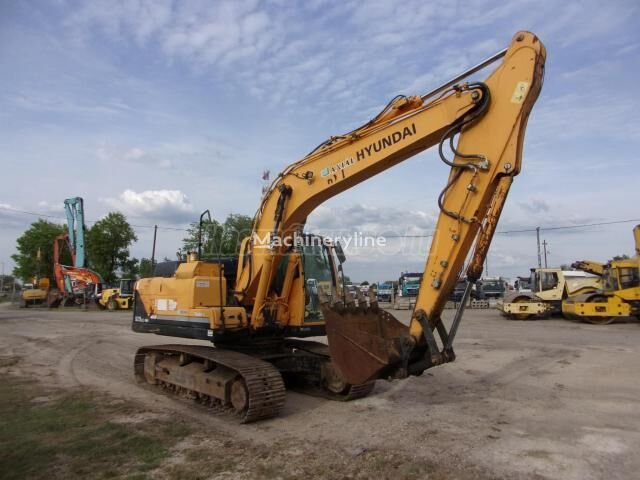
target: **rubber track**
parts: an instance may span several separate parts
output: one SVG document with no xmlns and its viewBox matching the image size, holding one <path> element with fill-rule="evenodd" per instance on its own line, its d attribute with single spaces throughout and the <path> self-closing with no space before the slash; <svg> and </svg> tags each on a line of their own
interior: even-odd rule
<svg viewBox="0 0 640 480">
<path fill-rule="evenodd" d="M 136 354 L 134 364 L 136 376 L 144 378 L 144 359 L 146 355 L 153 352 L 163 354 L 186 354 L 190 356 L 208 360 L 234 370 L 244 379 L 249 394 L 249 407 L 239 415 L 242 424 L 274 417 L 278 415 L 284 405 L 286 394 L 285 386 L 280 372 L 270 363 L 242 353 L 205 346 L 177 345 L 158 345 L 156 346 L 146 346 L 139 349 Z M 226 411 L 232 411 L 238 414 L 233 408 L 227 408 Z"/>
</svg>

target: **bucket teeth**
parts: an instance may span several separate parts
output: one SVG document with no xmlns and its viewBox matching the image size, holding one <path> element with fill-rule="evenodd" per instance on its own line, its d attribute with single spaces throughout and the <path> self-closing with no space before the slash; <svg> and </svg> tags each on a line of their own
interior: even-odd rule
<svg viewBox="0 0 640 480">
<path fill-rule="evenodd" d="M 327 295 L 327 294 L 324 288 L 320 286 L 317 287 L 318 297 L 319 303 L 326 306 L 326 305 L 330 305 L 332 304 L 333 290 L 331 296 Z"/>
<path fill-rule="evenodd" d="M 359 288 L 357 288 L 356 291 L 356 296 L 358 304 L 358 308 L 361 312 L 366 313 L 368 310 L 368 304 L 367 299 Z"/>
<path fill-rule="evenodd" d="M 379 308 L 376 294 L 374 293 L 373 289 L 370 288 L 368 291 L 368 295 L 369 305 L 370 310 L 377 312 Z"/>
<path fill-rule="evenodd" d="M 331 291 L 331 304 L 330 302 L 331 307 L 337 310 L 343 310 L 344 308 L 344 303 L 341 296 L 336 289 L 332 284 Z"/>
<path fill-rule="evenodd" d="M 356 303 L 355 299 L 353 295 L 349 290 L 345 290 L 344 297 L 344 301 L 345 307 L 347 310 L 354 311 L 356 307 Z"/>
</svg>

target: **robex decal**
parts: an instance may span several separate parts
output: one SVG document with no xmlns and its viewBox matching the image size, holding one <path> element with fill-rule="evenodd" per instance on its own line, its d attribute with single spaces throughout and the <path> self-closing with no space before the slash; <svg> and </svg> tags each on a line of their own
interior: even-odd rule
<svg viewBox="0 0 640 480">
<path fill-rule="evenodd" d="M 333 176 L 333 178 L 328 179 L 328 183 L 339 180 L 338 174 L 341 174 L 341 178 L 345 178 L 345 170 L 355 164 L 368 158 L 374 153 L 378 153 L 391 146 L 417 133 L 415 123 L 412 123 L 411 126 L 404 127 L 403 129 L 396 131 L 383 138 L 371 143 L 367 146 L 360 149 L 355 153 L 355 157 L 351 156 L 332 166 L 323 168 L 319 174 L 323 177 Z"/>
</svg>

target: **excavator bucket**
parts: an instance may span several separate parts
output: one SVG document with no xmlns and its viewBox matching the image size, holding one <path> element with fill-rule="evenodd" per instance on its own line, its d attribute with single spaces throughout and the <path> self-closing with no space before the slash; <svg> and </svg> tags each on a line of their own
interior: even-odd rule
<svg viewBox="0 0 640 480">
<path fill-rule="evenodd" d="M 325 321 L 325 325 L 332 362 L 347 383 L 357 385 L 380 378 L 406 376 L 406 367 L 405 363 L 412 343 L 408 327 L 400 322 L 391 314 L 375 306 L 367 307 L 336 307 L 325 303 L 321 306 Z"/>
</svg>

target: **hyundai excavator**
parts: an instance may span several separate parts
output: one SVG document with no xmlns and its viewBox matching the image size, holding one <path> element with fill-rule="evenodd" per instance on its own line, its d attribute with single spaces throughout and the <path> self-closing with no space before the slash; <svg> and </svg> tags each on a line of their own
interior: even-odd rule
<svg viewBox="0 0 640 480">
<path fill-rule="evenodd" d="M 137 379 L 188 396 L 249 422 L 274 417 L 283 408 L 286 383 L 299 381 L 332 399 L 349 400 L 368 395 L 377 379 L 401 379 L 454 360 L 453 342 L 466 304 L 462 300 L 448 329 L 440 315 L 467 261 L 465 295 L 468 299 L 473 283 L 481 277 L 484 260 L 514 177 L 520 172 L 526 122 L 542 87 L 546 50 L 536 35 L 525 31 L 517 33 L 508 47 L 429 93 L 419 96 L 397 96 L 371 121 L 348 133 L 329 138 L 300 160 L 284 168 L 261 199 L 251 235 L 242 240 L 238 257 L 200 260 L 195 252 L 166 275 L 137 281 L 132 325 L 133 331 L 212 341 L 215 346 L 171 344 L 140 347 L 135 356 L 134 371 Z M 307 216 L 326 200 L 437 144 L 440 158 L 450 169 L 449 177 L 437 200 L 440 212 L 409 326 L 378 307 L 374 297 L 356 300 L 343 289 L 342 268 L 345 256 L 339 243 L 303 232 Z M 495 63 L 495 68 L 484 81 L 470 81 L 467 77 Z M 304 338 L 326 335 L 328 345 Z"/>
</svg>

